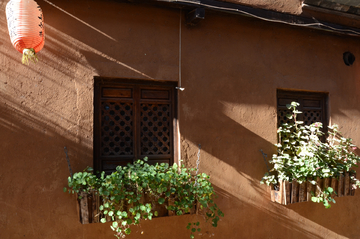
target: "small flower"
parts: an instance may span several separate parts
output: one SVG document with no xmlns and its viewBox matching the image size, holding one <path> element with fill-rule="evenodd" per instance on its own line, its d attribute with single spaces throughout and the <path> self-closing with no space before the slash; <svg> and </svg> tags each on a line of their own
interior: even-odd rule
<svg viewBox="0 0 360 239">
<path fill-rule="evenodd" d="M 355 147 L 352 147 L 352 150 L 356 150 L 357 149 L 356 145 Z"/>
<path fill-rule="evenodd" d="M 344 159 L 345 163 L 348 159 L 346 158 Z"/>
<path fill-rule="evenodd" d="M 320 169 L 320 167 L 317 167 L 316 170 Z"/>
</svg>

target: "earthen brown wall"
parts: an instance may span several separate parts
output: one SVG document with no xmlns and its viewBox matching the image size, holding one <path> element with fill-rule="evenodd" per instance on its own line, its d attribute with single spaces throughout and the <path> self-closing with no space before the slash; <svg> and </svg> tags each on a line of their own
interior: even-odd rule
<svg viewBox="0 0 360 239">
<path fill-rule="evenodd" d="M 181 17 L 182 86 L 186 89 L 179 93 L 179 117 L 181 140 L 181 157 L 187 166 L 195 166 L 198 143 L 202 145 L 200 172 L 209 173 L 219 195 L 217 203 L 225 214 L 217 229 L 203 227 L 201 238 L 360 238 L 358 231 L 360 192 L 353 197 L 340 197 L 331 209 L 325 210 L 321 204 L 301 203 L 284 206 L 270 202 L 267 188 L 258 184 L 266 170 L 260 148 L 271 157 L 276 141 L 276 89 L 289 89 L 329 92 L 329 114 L 331 122 L 339 124 L 344 135 L 353 138 L 355 144 L 360 145 L 360 83 L 358 59 L 350 67 L 343 64 L 342 53 L 349 50 L 358 58 L 360 57 L 359 38 L 336 35 L 327 32 L 283 25 L 238 16 L 206 12 L 206 18 L 197 27 L 185 27 L 184 16 Z M 5 12 L 6 1 L 0 1 L 0 201 L 0 239 L 25 238 L 114 238 L 108 224 L 81 225 L 78 221 L 74 197 L 63 192 L 69 173 L 65 157 L 64 146 L 68 149 L 73 171 L 80 171 L 93 163 L 92 151 L 93 133 L 93 76 L 179 81 L 179 36 L 180 10 L 111 1 L 42 1 L 38 0 L 44 12 L 46 27 L 46 45 L 39 55 L 40 63 L 27 66 L 21 65 L 21 55 L 11 45 L 7 31 Z M 164 239 L 175 238 L 190 238 L 185 226 L 189 220 L 198 220 L 194 215 L 168 218 L 158 218 L 134 228 L 130 238 Z"/>
</svg>

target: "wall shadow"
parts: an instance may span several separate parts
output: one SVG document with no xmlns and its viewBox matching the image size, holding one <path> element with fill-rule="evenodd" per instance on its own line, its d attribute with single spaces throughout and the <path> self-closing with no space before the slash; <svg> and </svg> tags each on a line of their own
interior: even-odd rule
<svg viewBox="0 0 360 239">
<path fill-rule="evenodd" d="M 178 10 L 165 10 L 160 7 L 152 7 L 132 3 L 121 3 L 114 1 L 78 1 L 75 8 L 66 2 L 57 0 L 44 0 L 39 3 L 48 16 L 46 22 L 55 32 L 49 32 L 51 38 L 60 44 L 60 47 L 53 46 L 51 51 L 61 54 L 61 49 L 67 48 L 66 43 L 78 51 L 74 55 L 75 60 L 84 59 L 84 65 L 89 63 L 93 70 L 99 75 L 110 77 L 121 75 L 125 77 L 152 79 L 173 80 L 177 71 L 178 55 L 173 55 L 173 49 L 178 47 L 178 31 L 173 29 L 178 29 Z"/>
<path fill-rule="evenodd" d="M 80 171 L 92 162 L 92 149 L 87 146 L 84 139 L 78 139 L 82 136 L 73 134 L 61 126 L 49 121 L 45 116 L 24 105 L 14 101 L 3 92 L 0 92 L 0 136 L 2 140 L 0 147 L 1 157 L 0 182 L 2 186 L 0 193 L 0 204 L 3 212 L 0 218 L 0 234 L 2 238 L 57 238 L 72 237 L 82 231 L 77 223 L 77 219 L 74 199 L 61 190 L 67 183 L 67 177 L 70 176 L 63 147 L 67 147 L 73 172 Z"/>
</svg>

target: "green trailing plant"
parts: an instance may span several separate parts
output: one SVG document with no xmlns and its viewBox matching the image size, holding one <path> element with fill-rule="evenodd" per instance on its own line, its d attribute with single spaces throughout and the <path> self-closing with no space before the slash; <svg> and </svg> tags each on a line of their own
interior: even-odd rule
<svg viewBox="0 0 360 239">
<path fill-rule="evenodd" d="M 131 233 L 130 226 L 139 224 L 141 220 L 150 220 L 154 217 L 158 216 L 158 212 L 153 209 L 153 204 L 165 205 L 166 209 L 172 211 L 177 215 L 181 215 L 196 210 L 205 217 L 206 221 L 211 221 L 212 226 L 216 227 L 218 222 L 224 215 L 213 200 L 216 195 L 213 187 L 209 180 L 209 176 L 203 173 L 197 175 L 194 173 L 195 169 L 188 169 L 184 167 L 179 167 L 175 163 L 172 167 L 165 163 L 153 165 L 149 165 L 146 158 L 123 167 L 119 165 L 112 174 L 107 175 L 103 172 L 98 176 L 92 173 L 92 168 L 88 168 L 82 172 L 75 173 L 73 176 L 68 178 L 68 189 L 64 187 L 64 191 L 68 191 L 74 193 L 79 193 L 83 192 L 90 193 L 94 192 L 102 198 L 102 204 L 100 207 L 101 213 L 111 219 L 111 229 L 116 232 L 115 236 L 122 238 Z M 201 231 L 200 222 L 196 222 L 187 224 L 187 228 L 191 231 L 190 237 L 193 239 L 196 233 Z M 107 218 L 102 218 L 101 222 L 105 223 Z"/>
<path fill-rule="evenodd" d="M 354 175 L 355 171 L 353 169 L 360 161 L 360 157 L 355 153 L 356 147 L 352 142 L 352 139 L 341 136 L 337 125 L 328 126 L 328 136 L 325 142 L 321 140 L 325 136 L 321 130 L 322 124 L 317 122 L 310 125 L 306 125 L 297 119 L 297 114 L 303 113 L 297 110 L 299 103 L 293 102 L 286 107 L 293 112 L 287 116 L 292 122 L 283 124 L 277 129 L 278 136 L 277 153 L 272 156 L 271 162 L 275 167 L 265 174 L 261 182 L 262 183 L 277 185 L 281 181 L 290 181 L 295 180 L 299 183 L 309 182 L 316 186 L 316 178 L 320 178 L 339 177 L 339 175 L 346 172 L 350 172 Z M 317 184 L 318 193 L 316 196 L 313 192 L 312 202 L 322 202 L 326 208 L 331 207 L 330 202 L 336 203 L 331 194 L 336 193 L 333 188 L 329 187 L 322 190 Z M 359 181 L 352 175 L 351 179 L 356 187 L 360 185 Z"/>
</svg>

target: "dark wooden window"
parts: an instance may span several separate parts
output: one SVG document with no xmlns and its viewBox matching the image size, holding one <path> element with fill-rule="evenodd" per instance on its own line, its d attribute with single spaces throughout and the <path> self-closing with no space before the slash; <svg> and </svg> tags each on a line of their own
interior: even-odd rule
<svg viewBox="0 0 360 239">
<path fill-rule="evenodd" d="M 304 122 L 305 125 L 309 125 L 316 122 L 322 122 L 323 126 L 323 131 L 326 132 L 328 124 L 327 111 L 327 93 L 309 92 L 297 91 L 293 91 L 277 90 L 277 105 L 278 115 L 277 122 L 278 126 L 282 126 L 280 124 L 292 122 L 285 116 L 293 112 L 287 109 L 286 104 L 290 104 L 293 100 L 301 104 L 297 109 L 303 113 L 297 116 L 297 119 Z"/>
<path fill-rule="evenodd" d="M 174 150 L 176 115 L 176 101 L 175 83 L 166 83 L 130 80 L 126 79 L 113 79 L 95 78 L 94 107 L 94 164 L 95 170 L 109 172 L 115 171 L 117 165 L 124 165 L 147 156 L 150 164 L 161 163 L 166 163 L 173 164 Z"/>
</svg>

